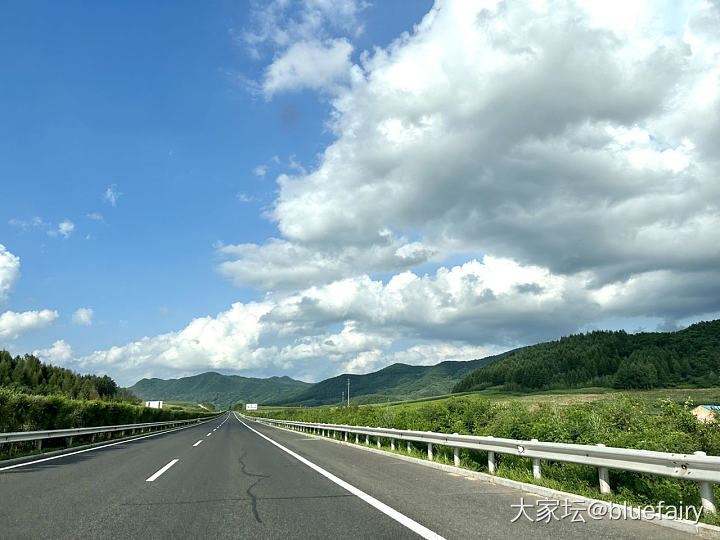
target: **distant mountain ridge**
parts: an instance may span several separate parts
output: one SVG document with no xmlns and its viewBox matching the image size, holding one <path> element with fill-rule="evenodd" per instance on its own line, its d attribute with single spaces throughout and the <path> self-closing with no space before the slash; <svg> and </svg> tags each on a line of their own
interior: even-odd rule
<svg viewBox="0 0 720 540">
<path fill-rule="evenodd" d="M 720 320 L 694 323 L 685 329 L 672 332 L 643 332 L 632 334 L 622 331 L 598 331 L 564 337 L 559 340 L 532 345 L 489 365 L 484 366 L 469 374 L 453 388 L 453 392 L 477 391 L 492 388 L 504 391 L 528 391 L 591 387 L 605 387 L 623 389 L 667 388 L 682 385 L 701 387 L 720 386 Z"/>
<path fill-rule="evenodd" d="M 447 361 L 431 366 L 415 366 L 397 363 L 372 373 L 362 375 L 344 374 L 324 380 L 314 384 L 295 380 L 289 377 L 251 378 L 209 372 L 193 376 L 167 380 L 155 378 L 140 380 L 129 389 L 141 399 L 161 399 L 169 401 L 211 402 L 218 408 L 227 409 L 239 401 L 271 405 L 286 405 L 315 406 L 339 404 L 347 387 L 347 379 L 350 379 L 351 403 L 374 403 L 426 397 L 451 393 L 451 389 L 466 375 L 487 364 L 514 352 L 510 351 L 498 355 L 467 361 Z"/>
<path fill-rule="evenodd" d="M 234 375 L 224 375 L 214 372 L 207 372 L 201 374 L 182 378 L 165 380 L 157 378 L 143 379 L 134 384 L 130 389 L 133 393 L 142 399 L 160 399 L 168 401 L 188 401 L 198 403 L 209 402 L 221 409 L 227 409 L 239 401 L 248 402 L 264 403 L 270 400 L 284 399 L 301 391 L 312 385 L 289 377 L 251 378 Z"/>
<path fill-rule="evenodd" d="M 344 374 L 321 381 L 290 397 L 267 401 L 268 405 L 289 405 L 310 406 L 331 405 L 340 403 L 343 393 L 347 391 L 347 380 L 350 379 L 350 389 L 351 403 L 374 403 L 427 397 L 450 393 L 454 385 L 466 375 L 487 364 L 514 352 L 509 351 L 498 355 L 467 361 L 446 361 L 430 366 L 416 366 L 398 363 L 389 366 L 378 371 L 362 375 Z"/>
</svg>

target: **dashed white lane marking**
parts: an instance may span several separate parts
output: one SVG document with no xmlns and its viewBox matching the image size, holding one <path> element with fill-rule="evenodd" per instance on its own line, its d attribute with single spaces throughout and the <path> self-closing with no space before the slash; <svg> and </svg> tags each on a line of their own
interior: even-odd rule
<svg viewBox="0 0 720 540">
<path fill-rule="evenodd" d="M 209 433 L 205 436 L 209 436 L 207 437 L 211 436 L 212 432 Z"/>
<path fill-rule="evenodd" d="M 424 538 L 430 540 L 445 540 L 442 536 L 427 528 L 401 513 L 339 478 L 303 457 L 273 440 L 249 426 L 236 415 L 236 419 L 247 428 L 287 453 L 301 462 L 319 473 L 346 490 L 363 500 L 389 517 L 393 519 Z"/>
<path fill-rule="evenodd" d="M 194 445 L 193 443 L 193 447 L 196 447 L 203 442 L 202 438 L 201 440 L 198 440 Z"/>
<path fill-rule="evenodd" d="M 145 480 L 147 481 L 145 482 L 152 482 L 154 481 L 174 465 L 180 460 L 178 459 L 173 459 L 167 464 L 151 476 Z"/>
</svg>

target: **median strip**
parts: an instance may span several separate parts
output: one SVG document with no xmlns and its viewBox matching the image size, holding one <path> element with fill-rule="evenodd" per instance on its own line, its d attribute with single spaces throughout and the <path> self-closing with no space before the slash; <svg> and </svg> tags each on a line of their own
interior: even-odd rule
<svg viewBox="0 0 720 540">
<path fill-rule="evenodd" d="M 174 459 L 171 461 L 151 476 L 145 480 L 147 481 L 145 482 L 153 482 L 179 461 L 179 459 Z"/>
</svg>

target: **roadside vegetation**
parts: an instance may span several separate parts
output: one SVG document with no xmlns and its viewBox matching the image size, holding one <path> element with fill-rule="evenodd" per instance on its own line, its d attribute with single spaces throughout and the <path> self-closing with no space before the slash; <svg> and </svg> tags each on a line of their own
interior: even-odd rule
<svg viewBox="0 0 720 540">
<path fill-rule="evenodd" d="M 420 403 L 409 403 L 392 406 L 365 406 L 306 408 L 263 408 L 253 415 L 280 419 L 466 434 L 528 440 L 535 438 L 541 441 L 595 445 L 601 443 L 607 446 L 682 453 L 690 453 L 701 450 L 710 455 L 720 455 L 720 426 L 716 424 L 702 424 L 689 412 L 695 404 L 666 398 L 659 399 L 628 393 L 595 400 L 561 405 L 552 400 L 489 399 L 483 396 L 464 396 Z M 534 479 L 530 459 L 500 454 L 496 475 L 595 498 L 633 504 L 656 504 L 661 500 L 669 504 L 701 505 L 697 483 L 615 470 L 609 471 L 613 494 L 604 495 L 599 492 L 597 470 L 592 466 L 543 462 L 543 479 Z M 487 472 L 487 453 L 461 449 L 461 466 L 472 470 Z M 435 447 L 435 460 L 453 463 L 452 448 Z M 720 403 L 720 389 L 707 389 L 707 394 L 714 393 L 715 399 L 705 399 L 711 403 Z M 416 457 L 426 458 L 426 448 L 414 442 Z M 716 516 L 705 516 L 704 521 L 720 525 L 720 519 Z M 716 500 L 720 500 L 720 489 L 715 485 Z"/>
<path fill-rule="evenodd" d="M 0 388 L 0 433 L 9 432 L 45 430 L 156 422 L 190 419 L 207 416 L 213 414 L 199 408 L 195 411 L 191 410 L 156 409 L 122 402 L 95 400 L 76 400 L 57 395 L 49 396 L 31 395 Z M 35 453 L 35 442 L 20 442 L 17 443 L 0 444 L 0 460 Z M 65 439 L 43 440 L 43 450 L 65 447 Z M 83 438 L 76 438 L 76 443 L 83 443 Z M 102 435 L 99 440 L 114 437 Z"/>
<path fill-rule="evenodd" d="M 108 376 L 82 375 L 67 369 L 43 363 L 32 355 L 12 357 L 6 350 L 0 350 L 0 433 L 24 431 L 46 430 L 156 422 L 196 418 L 210 415 L 212 413 L 196 404 L 170 404 L 164 409 L 145 408 L 140 400 L 127 389 L 118 387 L 114 380 Z M 0 444 L 0 459 L 4 459 L 37 452 L 35 442 Z M 45 450 L 65 446 L 64 439 L 42 441 Z M 75 443 L 83 443 L 83 437 L 77 437 Z"/>
</svg>

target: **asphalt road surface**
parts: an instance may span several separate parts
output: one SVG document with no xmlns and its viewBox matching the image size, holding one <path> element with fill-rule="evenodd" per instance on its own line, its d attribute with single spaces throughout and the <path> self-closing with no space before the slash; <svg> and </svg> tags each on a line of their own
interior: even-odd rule
<svg viewBox="0 0 720 540">
<path fill-rule="evenodd" d="M 522 497 L 529 517 L 535 517 L 540 497 L 470 477 L 458 475 L 298 433 L 273 428 L 227 414 L 203 424 L 37 462 L 5 469 L 0 461 L 0 539 L 83 538 L 199 538 L 376 538 L 507 538 L 598 539 L 639 538 L 697 538 L 650 523 L 629 520 L 573 521 L 569 518 L 534 523 L 523 515 L 514 522 Z"/>
</svg>

